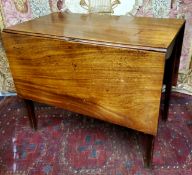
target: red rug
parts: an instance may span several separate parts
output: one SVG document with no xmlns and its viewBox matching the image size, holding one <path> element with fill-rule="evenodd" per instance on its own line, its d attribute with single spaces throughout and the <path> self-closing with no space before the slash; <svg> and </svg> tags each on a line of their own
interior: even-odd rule
<svg viewBox="0 0 192 175">
<path fill-rule="evenodd" d="M 35 103 L 35 108 L 39 121 L 39 128 L 37 132 L 32 131 L 28 122 L 27 113 L 22 100 L 17 97 L 8 97 L 0 100 L 0 175 L 12 174 L 17 175 L 72 175 L 76 174 L 81 175 L 192 175 L 192 96 L 189 96 L 177 93 L 172 94 L 169 116 L 169 120 L 165 122 L 160 121 L 159 125 L 158 136 L 156 136 L 153 160 L 153 170 L 143 168 L 143 156 L 145 148 L 145 136 L 141 133 L 130 130 L 126 128 L 93 119 L 57 108 Z"/>
</svg>

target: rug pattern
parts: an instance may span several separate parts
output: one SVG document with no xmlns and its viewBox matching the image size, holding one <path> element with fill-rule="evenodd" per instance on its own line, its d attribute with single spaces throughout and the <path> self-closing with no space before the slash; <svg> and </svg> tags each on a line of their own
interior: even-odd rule
<svg viewBox="0 0 192 175">
<path fill-rule="evenodd" d="M 59 108 L 48 106 L 43 104 L 35 103 L 35 110 L 38 117 L 39 123 L 38 131 L 33 131 L 29 126 L 26 109 L 22 100 L 17 97 L 11 97 L 1 98 L 0 105 L 0 175 L 14 174 L 15 175 L 75 175 L 73 174 L 83 175 L 163 175 L 167 174 L 172 175 L 192 175 L 192 96 L 189 96 L 177 93 L 172 93 L 171 103 L 168 122 L 159 121 L 158 137 L 156 136 L 153 160 L 153 170 L 143 168 L 143 156 L 145 149 L 145 141 L 146 135 L 129 129 L 77 114 Z"/>
</svg>

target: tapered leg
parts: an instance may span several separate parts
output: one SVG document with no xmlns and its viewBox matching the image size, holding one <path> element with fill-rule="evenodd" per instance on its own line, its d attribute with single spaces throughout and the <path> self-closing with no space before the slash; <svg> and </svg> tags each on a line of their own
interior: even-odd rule
<svg viewBox="0 0 192 175">
<path fill-rule="evenodd" d="M 152 160 L 153 156 L 154 144 L 155 136 L 147 134 L 146 136 L 147 140 L 146 147 L 146 151 L 144 159 L 145 167 L 150 168 L 152 167 Z"/>
<path fill-rule="evenodd" d="M 166 69 L 170 71 L 169 75 L 166 77 L 165 84 L 166 85 L 165 89 L 164 104 L 164 109 L 162 114 L 162 118 L 165 122 L 168 118 L 169 108 L 171 93 L 172 85 L 172 74 L 171 72 L 173 71 L 172 64 L 173 63 L 171 59 L 171 57 L 168 61 L 167 59 Z"/>
<path fill-rule="evenodd" d="M 34 106 L 33 101 L 25 99 L 24 98 L 24 102 L 25 102 L 28 113 L 28 115 L 31 127 L 35 130 L 37 130 L 37 119 L 35 115 Z"/>
</svg>

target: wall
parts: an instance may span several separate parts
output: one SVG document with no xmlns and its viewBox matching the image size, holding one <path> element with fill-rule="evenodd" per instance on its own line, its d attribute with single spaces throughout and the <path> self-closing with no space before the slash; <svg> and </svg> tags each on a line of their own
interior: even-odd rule
<svg viewBox="0 0 192 175">
<path fill-rule="evenodd" d="M 182 52 L 180 68 L 180 72 L 179 81 L 177 89 L 181 90 L 185 92 L 192 93 L 192 72 L 189 68 L 192 57 L 192 0 L 135 0 L 120 0 L 121 4 L 117 6 L 114 10 L 114 15 L 129 15 L 142 16 L 172 18 L 184 18 L 187 20 L 184 41 Z M 87 11 L 81 8 L 79 4 L 79 0 L 15 0 L 0 0 L 0 25 L 1 31 L 5 27 L 13 25 L 19 23 L 41 16 L 57 11 L 64 10 L 68 9 L 69 12 L 80 13 L 87 13 Z M 0 92 L 9 92 L 15 91 L 13 82 L 9 68 L 4 50 L 0 42 Z"/>
</svg>

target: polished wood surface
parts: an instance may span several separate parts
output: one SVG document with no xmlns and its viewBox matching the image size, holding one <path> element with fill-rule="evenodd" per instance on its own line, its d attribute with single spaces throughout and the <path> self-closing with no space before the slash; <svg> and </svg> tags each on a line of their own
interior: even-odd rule
<svg viewBox="0 0 192 175">
<path fill-rule="evenodd" d="M 62 39 L 70 41 L 70 40 L 78 42 L 89 42 L 89 44 L 92 42 L 98 44 L 107 44 L 115 46 L 128 47 L 138 48 L 139 46 L 146 50 L 157 50 L 166 52 L 172 42 L 176 36 L 181 27 L 184 23 L 184 20 L 180 19 L 165 19 L 145 18 L 122 16 L 103 16 L 97 15 L 91 14 L 93 15 L 58 13 L 54 13 L 49 15 L 17 25 L 6 29 L 5 32 L 20 33 L 33 35 L 40 36 L 49 37 Z"/>
<path fill-rule="evenodd" d="M 71 43 L 58 40 L 51 40 L 46 38 L 16 34 L 3 33 L 4 42 L 14 80 L 18 94 L 28 99 L 42 102 L 62 107 L 66 109 L 104 120 L 154 135 L 156 135 L 159 112 L 159 107 L 163 77 L 165 58 L 165 53 L 137 50 L 88 45 L 88 44 Z"/>
<path fill-rule="evenodd" d="M 167 119 L 171 90 L 171 85 L 176 83 L 177 78 L 185 21 L 174 19 L 164 19 L 142 18 L 122 16 L 104 16 L 54 13 L 47 16 L 17 25 L 3 30 L 2 37 L 18 95 L 24 98 L 26 102 L 32 127 L 36 129 L 37 125 L 34 110 L 31 100 L 53 105 L 75 112 L 117 124 L 146 133 L 148 139 L 145 160 L 148 167 L 150 166 L 153 152 L 154 137 L 157 133 L 158 121 L 161 96 L 161 91 L 163 83 L 166 85 L 165 94 L 165 102 L 164 115 L 163 119 Z"/>
</svg>

